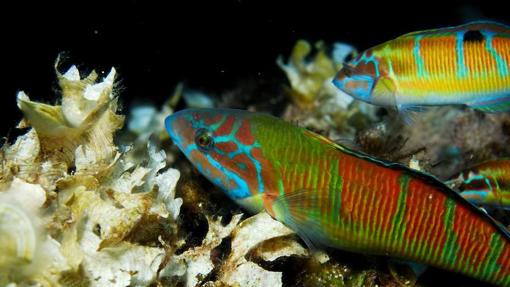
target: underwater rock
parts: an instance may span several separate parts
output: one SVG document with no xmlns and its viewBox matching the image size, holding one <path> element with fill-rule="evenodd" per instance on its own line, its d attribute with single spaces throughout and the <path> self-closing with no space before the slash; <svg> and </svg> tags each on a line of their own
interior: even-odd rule
<svg viewBox="0 0 510 287">
<path fill-rule="evenodd" d="M 266 213 L 260 213 L 245 220 L 232 231 L 232 251 L 221 267 L 219 280 L 230 285 L 251 286 L 282 286 L 282 273 L 266 270 L 255 263 L 247 260 L 246 255 L 250 253 L 256 254 L 269 262 L 283 256 L 304 256 L 308 255 L 308 251 L 299 244 L 293 240 L 286 240 L 278 244 L 271 245 L 268 241 L 277 240 L 283 237 L 294 234 L 294 232 L 279 222 L 273 219 Z"/>
<path fill-rule="evenodd" d="M 308 256 L 308 251 L 295 241 L 295 237 L 287 237 L 294 234 L 291 230 L 265 213 L 261 213 L 241 221 L 242 214 L 234 215 L 228 224 L 223 225 L 221 216 L 214 220 L 208 216 L 207 220 L 209 228 L 207 234 L 199 246 L 191 248 L 176 256 L 172 257 L 171 261 L 159 274 L 163 277 L 170 273 L 183 275 L 182 281 L 187 286 L 195 286 L 199 285 L 210 286 L 282 286 L 282 272 L 278 272 L 266 270 L 250 259 L 256 257 L 266 261 L 273 261 L 279 258 L 289 256 Z M 227 255 L 222 256 L 222 260 L 213 260 L 218 248 L 223 248 Z M 226 240 L 229 244 L 222 247 Z"/>
<path fill-rule="evenodd" d="M 351 287 L 382 286 L 386 287 L 423 286 L 416 283 L 417 279 L 416 275 L 404 264 L 398 268 L 394 267 L 390 264 L 386 263 L 384 269 L 379 268 L 374 264 L 365 262 L 361 265 L 352 263 L 345 260 L 339 260 L 335 259 L 327 262 L 318 264 L 319 263 L 310 259 L 302 268 L 303 271 L 298 275 L 298 285 L 308 287 L 324 287 L 328 286 Z M 390 269 L 388 272 L 386 269 Z"/>
<path fill-rule="evenodd" d="M 467 167 L 480 162 L 500 157 L 510 156 L 510 148 L 502 143 L 508 142 L 510 135 L 505 129 L 510 121 L 510 116 L 506 114 L 484 114 L 474 110 L 455 107 L 431 107 L 427 111 L 416 114 L 411 124 L 404 124 L 399 118 L 388 118 L 384 121 L 358 132 L 356 137 L 359 149 L 367 153 L 390 161 L 399 162 L 408 165 L 419 160 L 420 169 L 433 174 L 442 179 L 446 179 Z"/>
<path fill-rule="evenodd" d="M 218 247 L 224 238 L 229 237 L 235 227 L 239 222 L 243 214 L 233 215 L 232 219 L 225 227 L 221 223 L 221 218 L 214 220 L 208 216 L 208 222 L 209 230 L 201 245 L 190 249 L 177 256 L 173 257 L 171 264 L 168 264 L 166 268 L 162 270 L 162 275 L 168 276 L 170 270 L 177 271 L 180 269 L 185 271 L 183 273 L 185 286 L 196 286 L 204 283 L 204 280 L 215 267 L 211 259 L 211 254 L 214 248 Z M 186 267 L 178 268 L 179 265 Z"/>
<path fill-rule="evenodd" d="M 311 266 L 307 269 L 311 272 L 309 272 L 303 276 L 303 285 L 308 287 L 335 286 L 363 286 L 355 284 L 350 285 L 345 281 L 348 281 L 353 272 L 348 266 L 337 264 L 339 263 L 326 263 L 319 266 Z"/>
</svg>

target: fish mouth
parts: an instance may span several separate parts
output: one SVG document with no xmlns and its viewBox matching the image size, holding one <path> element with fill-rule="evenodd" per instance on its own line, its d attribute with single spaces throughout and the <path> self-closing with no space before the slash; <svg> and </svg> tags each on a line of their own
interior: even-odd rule
<svg viewBox="0 0 510 287">
<path fill-rule="evenodd" d="M 332 81 L 333 85 L 337 88 L 343 91 L 343 88 L 342 81 L 341 81 L 336 78 L 335 77 Z"/>
<path fill-rule="evenodd" d="M 344 80 L 339 80 L 338 77 L 335 77 L 332 81 L 333 84 L 340 92 L 345 94 L 351 97 L 354 97 L 345 89 L 345 85 L 343 81 Z"/>
</svg>

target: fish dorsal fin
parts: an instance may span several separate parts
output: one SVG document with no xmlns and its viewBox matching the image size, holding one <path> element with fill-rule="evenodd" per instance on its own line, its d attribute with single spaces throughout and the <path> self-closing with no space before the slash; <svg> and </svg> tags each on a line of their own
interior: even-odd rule
<svg viewBox="0 0 510 287">
<path fill-rule="evenodd" d="M 334 146 L 340 149 L 343 149 L 344 147 L 336 143 L 330 139 L 324 136 L 313 132 L 306 129 L 303 129 L 303 133 L 305 136 L 317 141 L 323 144 Z"/>
<path fill-rule="evenodd" d="M 308 130 L 303 128 L 303 134 L 313 140 L 315 140 L 323 144 L 330 146 L 330 147 L 362 159 L 368 160 L 372 162 L 376 162 L 387 167 L 396 166 L 400 166 L 403 168 L 408 168 L 402 164 L 390 162 L 382 159 L 378 159 L 370 155 L 363 152 L 352 149 L 348 147 L 335 142 L 326 137 Z"/>
<path fill-rule="evenodd" d="M 399 39 L 403 38 L 414 37 L 420 35 L 426 35 L 437 34 L 438 36 L 441 35 L 450 33 L 454 29 L 457 27 L 445 27 L 443 28 L 439 28 L 429 29 L 411 32 L 404 34 L 396 38 Z"/>
<path fill-rule="evenodd" d="M 463 25 L 438 28 L 424 30 L 407 33 L 397 38 L 412 37 L 419 35 L 428 35 L 435 34 L 439 35 L 444 34 L 448 34 L 463 31 L 468 31 L 487 30 L 498 33 L 506 34 L 510 34 L 510 26 L 498 22 L 486 20 L 482 20 L 478 21 L 475 21 L 464 24 Z"/>
<path fill-rule="evenodd" d="M 476 31 L 477 30 L 489 30 L 498 33 L 510 34 L 510 26 L 508 26 L 504 24 L 498 22 L 486 20 L 482 20 L 478 21 L 475 21 L 464 24 L 457 27 L 454 27 L 458 30 Z"/>
</svg>

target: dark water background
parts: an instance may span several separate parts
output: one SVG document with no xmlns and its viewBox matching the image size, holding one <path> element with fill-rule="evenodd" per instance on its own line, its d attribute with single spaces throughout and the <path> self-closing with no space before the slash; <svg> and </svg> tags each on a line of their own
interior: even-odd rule
<svg viewBox="0 0 510 287">
<path fill-rule="evenodd" d="M 67 64 L 75 63 L 83 70 L 97 69 L 107 71 L 112 66 L 116 66 L 124 89 L 120 97 L 126 108 L 135 99 L 143 99 L 160 104 L 171 94 L 176 83 L 183 80 L 187 86 L 218 93 L 231 88 L 242 79 L 284 77 L 274 61 L 279 54 L 287 56 L 296 40 L 303 38 L 312 41 L 323 40 L 327 43 L 341 41 L 353 44 L 361 50 L 410 31 L 465 23 L 470 20 L 487 18 L 510 23 L 510 14 L 505 1 L 493 2 L 444 2 L 407 1 L 403 4 L 385 2 L 376 4 L 365 1 L 310 1 L 303 3 L 296 1 L 258 1 L 230 0 L 226 1 L 125 1 L 107 2 L 93 1 L 38 3 L 27 2 L 3 3 L 0 12 L 0 18 L 3 74 L 0 89 L 1 100 L 0 113 L 3 120 L 0 129 L 0 135 L 15 134 L 13 128 L 21 116 L 15 105 L 16 92 L 23 89 L 33 99 L 53 103 L 56 86 L 53 64 L 59 52 L 66 52 Z"/>
</svg>

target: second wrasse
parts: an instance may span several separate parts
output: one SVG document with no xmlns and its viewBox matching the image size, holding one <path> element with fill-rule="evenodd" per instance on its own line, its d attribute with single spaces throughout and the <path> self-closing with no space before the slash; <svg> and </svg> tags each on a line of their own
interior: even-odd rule
<svg viewBox="0 0 510 287">
<path fill-rule="evenodd" d="M 343 66 L 333 81 L 336 86 L 353 97 L 366 102 L 382 106 L 396 108 L 401 111 L 416 110 L 426 106 L 453 105 L 465 105 L 486 112 L 501 112 L 510 110 L 510 27 L 493 22 L 474 22 L 465 25 L 410 33 L 369 49 L 365 51 Z"/>
<path fill-rule="evenodd" d="M 460 173 L 457 178 L 452 180 L 454 182 L 460 182 L 458 188 L 462 196 L 474 204 L 506 209 L 510 208 L 510 159 L 501 159 L 497 160 L 489 161 L 474 166 Z"/>
<path fill-rule="evenodd" d="M 168 117 L 165 123 L 171 138 L 197 169 L 236 202 L 252 212 L 263 210 L 292 229 L 308 244 L 332 247 L 367 254 L 383 255 L 428 265 L 459 273 L 501 286 L 510 286 L 510 238 L 508 232 L 486 214 L 432 176 L 412 170 L 402 165 L 385 162 L 351 150 L 309 131 L 268 115 L 228 109 L 192 109 L 178 112 Z"/>
</svg>

